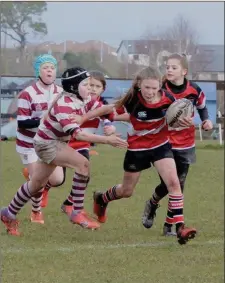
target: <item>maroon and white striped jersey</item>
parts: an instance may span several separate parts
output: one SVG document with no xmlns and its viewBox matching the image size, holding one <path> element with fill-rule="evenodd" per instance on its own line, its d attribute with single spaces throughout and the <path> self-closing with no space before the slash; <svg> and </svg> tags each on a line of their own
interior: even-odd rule
<svg viewBox="0 0 225 283">
<path fill-rule="evenodd" d="M 17 121 L 23 121 L 29 119 L 40 120 L 48 109 L 52 102 L 58 94 L 62 92 L 62 88 L 54 84 L 51 86 L 50 90 L 46 90 L 42 88 L 39 82 L 37 82 L 30 86 L 29 86 L 19 93 L 18 98 L 17 107 L 18 105 L 17 116 Z M 28 129 L 17 128 L 17 132 L 16 147 L 17 152 L 24 154 L 30 152 L 34 152 L 33 139 L 36 133 L 38 128 L 34 128 Z"/>
<path fill-rule="evenodd" d="M 43 142 L 53 140 L 58 140 L 66 142 L 70 140 L 71 132 L 74 132 L 73 136 L 75 136 L 81 129 L 79 125 L 75 123 L 71 122 L 70 115 L 72 114 L 83 115 L 89 111 L 101 107 L 102 104 L 100 102 L 93 99 L 90 96 L 84 101 L 79 100 L 76 96 L 72 94 L 64 93 L 64 95 L 58 99 L 52 108 L 47 118 L 43 121 L 42 121 L 34 138 L 35 141 L 41 141 Z"/>
</svg>

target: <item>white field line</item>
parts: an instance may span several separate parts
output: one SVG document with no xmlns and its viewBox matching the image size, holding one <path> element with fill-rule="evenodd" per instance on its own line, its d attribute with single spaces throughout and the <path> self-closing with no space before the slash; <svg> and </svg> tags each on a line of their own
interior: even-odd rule
<svg viewBox="0 0 225 283">
<path fill-rule="evenodd" d="M 180 247 L 180 246 L 174 237 L 174 242 L 158 242 L 137 243 L 129 244 L 108 244 L 110 245 L 105 244 L 99 245 L 100 244 L 92 245 L 94 244 L 89 245 L 74 244 L 71 243 L 71 246 L 66 246 L 56 247 L 52 248 L 47 246 L 42 248 L 32 248 L 26 247 L 16 248 L 18 247 L 1 248 L 1 253 L 2 255 L 7 254 L 29 254 L 27 253 L 35 254 L 39 254 L 48 252 L 53 253 L 57 252 L 64 253 L 73 253 L 79 250 L 112 249 L 112 250 L 119 249 L 145 248 L 149 248 L 147 247 L 153 248 L 164 247 L 175 246 Z M 225 241 L 221 240 L 208 241 L 202 242 L 196 242 L 194 240 L 189 243 L 186 244 L 189 246 L 210 246 L 223 245 Z M 184 247 L 186 246 L 185 244 Z"/>
</svg>

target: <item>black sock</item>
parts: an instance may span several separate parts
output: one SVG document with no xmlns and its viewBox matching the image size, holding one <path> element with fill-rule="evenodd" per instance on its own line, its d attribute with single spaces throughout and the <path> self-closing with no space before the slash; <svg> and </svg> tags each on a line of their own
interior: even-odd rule
<svg viewBox="0 0 225 283">
<path fill-rule="evenodd" d="M 166 186 L 162 181 L 161 184 L 158 185 L 155 189 L 155 193 L 158 197 L 160 200 L 164 198 L 168 193 L 168 191 Z"/>
<path fill-rule="evenodd" d="M 71 202 L 67 199 L 66 199 L 63 204 L 68 206 L 72 206 L 74 204 Z"/>
<path fill-rule="evenodd" d="M 166 219 L 164 225 L 165 226 L 169 228 L 172 228 L 172 226 L 174 222 L 173 215 L 173 211 L 172 213 L 171 209 L 168 208 L 167 213 Z"/>
</svg>

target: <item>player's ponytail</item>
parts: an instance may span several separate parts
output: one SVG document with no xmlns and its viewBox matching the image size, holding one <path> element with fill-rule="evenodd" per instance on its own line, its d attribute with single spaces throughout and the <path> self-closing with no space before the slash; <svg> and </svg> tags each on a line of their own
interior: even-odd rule
<svg viewBox="0 0 225 283">
<path fill-rule="evenodd" d="M 135 78 L 132 85 L 128 90 L 126 94 L 118 99 L 115 104 L 115 106 L 117 109 L 122 107 L 123 106 L 128 102 L 129 103 L 137 92 L 138 92 L 138 80 Z"/>
</svg>

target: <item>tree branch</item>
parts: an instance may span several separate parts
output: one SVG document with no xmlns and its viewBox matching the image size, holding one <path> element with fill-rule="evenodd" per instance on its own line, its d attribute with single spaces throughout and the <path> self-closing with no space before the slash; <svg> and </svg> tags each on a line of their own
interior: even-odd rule
<svg viewBox="0 0 225 283">
<path fill-rule="evenodd" d="M 20 40 L 16 38 L 5 30 L 0 31 L 2 32 L 9 36 L 14 40 L 20 43 L 22 42 Z"/>
</svg>

